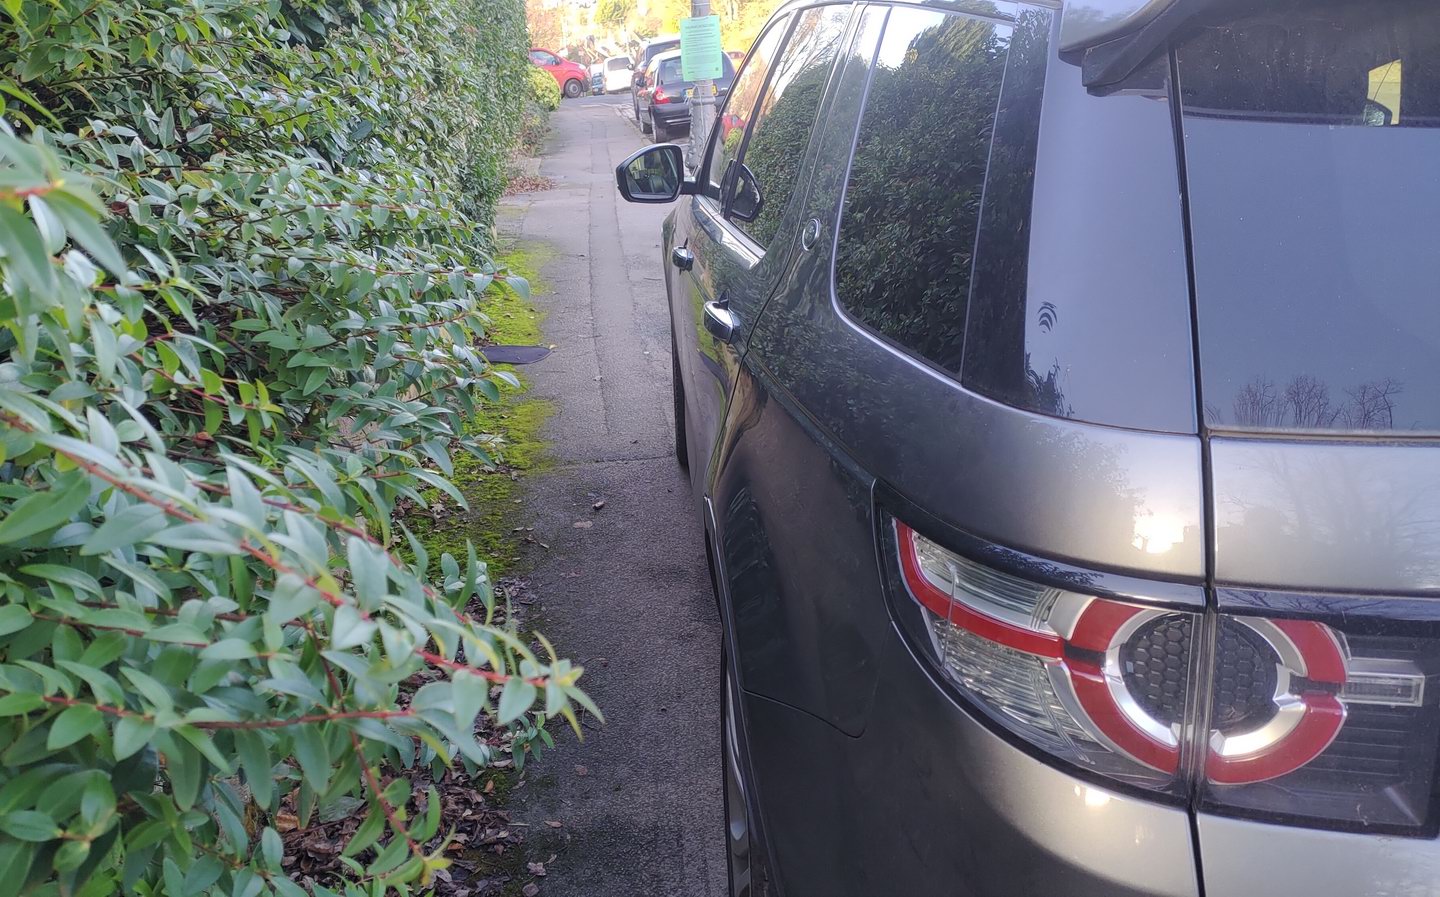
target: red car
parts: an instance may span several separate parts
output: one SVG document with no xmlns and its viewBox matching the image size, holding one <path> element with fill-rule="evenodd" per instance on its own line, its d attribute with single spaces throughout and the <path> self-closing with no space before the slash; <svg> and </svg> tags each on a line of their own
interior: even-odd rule
<svg viewBox="0 0 1440 897">
<path fill-rule="evenodd" d="M 567 60 L 548 50 L 541 48 L 531 48 L 529 52 L 530 61 L 552 75 L 556 80 L 564 96 L 570 98 L 578 97 L 584 92 L 589 82 L 589 73 L 585 67 L 577 63 Z"/>
</svg>

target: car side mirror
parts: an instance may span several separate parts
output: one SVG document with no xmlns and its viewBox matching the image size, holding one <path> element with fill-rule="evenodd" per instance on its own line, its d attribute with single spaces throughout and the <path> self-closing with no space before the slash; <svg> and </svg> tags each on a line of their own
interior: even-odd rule
<svg viewBox="0 0 1440 897">
<path fill-rule="evenodd" d="M 763 207 L 763 199 L 758 180 L 746 165 L 733 165 L 730 187 L 730 198 L 727 213 L 730 217 L 743 222 L 752 222 L 758 217 Z"/>
<path fill-rule="evenodd" d="M 684 177 L 684 151 L 680 146 L 673 144 L 656 144 L 640 150 L 619 164 L 616 169 L 617 186 L 622 197 L 628 202 L 643 203 L 662 203 L 671 202 L 681 195 L 695 193 L 695 182 Z"/>
</svg>

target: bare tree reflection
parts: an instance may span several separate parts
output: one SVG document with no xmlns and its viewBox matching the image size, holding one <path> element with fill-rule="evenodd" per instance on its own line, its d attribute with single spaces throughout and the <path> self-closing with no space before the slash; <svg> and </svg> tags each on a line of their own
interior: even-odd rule
<svg viewBox="0 0 1440 897">
<path fill-rule="evenodd" d="M 1403 392 L 1403 384 L 1395 378 L 1384 378 L 1347 389 L 1342 400 L 1332 399 L 1328 385 L 1312 375 L 1302 374 L 1293 377 L 1282 389 L 1267 377 L 1257 376 L 1239 389 L 1233 403 L 1233 425 L 1261 429 L 1303 429 L 1389 430 L 1394 428 L 1395 399 Z M 1206 408 L 1211 419 L 1224 419 L 1213 405 Z"/>
</svg>

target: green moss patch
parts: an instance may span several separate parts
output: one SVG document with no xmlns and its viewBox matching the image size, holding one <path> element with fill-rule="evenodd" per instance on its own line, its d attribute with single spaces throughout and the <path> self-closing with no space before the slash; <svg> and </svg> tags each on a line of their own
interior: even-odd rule
<svg viewBox="0 0 1440 897">
<path fill-rule="evenodd" d="M 529 385 L 522 371 L 506 364 L 496 368 L 514 373 L 521 386 L 503 389 L 498 402 L 483 402 L 465 426 L 466 437 L 480 440 L 497 463 L 492 468 L 468 453 L 457 453 L 452 481 L 465 497 L 470 509 L 444 513 L 444 499 L 438 492 L 426 495 L 428 501 L 441 501 L 437 513 L 416 512 L 406 521 L 433 559 L 446 552 L 463 559 L 467 539 L 475 545 L 478 556 L 489 564 L 492 578 L 518 571 L 525 534 L 517 532 L 520 477 L 547 465 L 547 445 L 541 435 L 545 421 L 554 410 L 551 402 L 527 396 Z M 532 345 L 542 343 L 542 316 L 531 300 L 511 290 L 495 293 L 484 308 L 491 322 L 487 340 L 497 344 Z M 528 280 L 532 297 L 546 291 L 537 271 L 554 252 L 542 244 L 512 245 L 496 258 L 497 265 Z"/>
</svg>

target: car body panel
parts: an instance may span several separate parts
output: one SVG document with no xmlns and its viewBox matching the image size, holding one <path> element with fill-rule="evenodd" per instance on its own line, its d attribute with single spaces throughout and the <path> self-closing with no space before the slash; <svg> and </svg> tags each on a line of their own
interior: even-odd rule
<svg viewBox="0 0 1440 897">
<path fill-rule="evenodd" d="M 687 443 L 690 453 L 690 468 L 698 486 L 703 480 L 697 472 L 706 470 L 722 425 L 739 358 L 761 306 L 756 298 L 761 257 L 720 215 L 718 205 L 705 197 L 687 197 L 667 220 L 662 245 L 665 257 L 667 287 L 687 409 Z M 740 326 L 732 343 L 721 342 L 704 327 L 703 304 L 723 298 Z M 683 272 L 669 261 L 674 248 L 683 248 L 694 256 L 691 269 Z"/>
<path fill-rule="evenodd" d="M 1362 895 L 1369 897 L 1435 897 L 1440 894 L 1440 847 L 1434 840 L 1289 827 L 1202 814 L 1196 824 L 1200 852 L 1204 857 L 1204 875 L 1207 893 L 1229 897 L 1310 897 L 1317 895 Z"/>
<path fill-rule="evenodd" d="M 1048 766 L 986 729 L 936 688 L 894 630 L 886 626 L 871 728 L 853 739 L 811 715 L 764 698 L 747 698 L 752 753 L 757 757 L 755 784 L 783 895 L 953 897 L 1016 897 L 1023 894 L 1073 897 L 1199 897 L 1187 811 L 1100 788 Z M 1261 892 L 1210 891 L 1228 897 Z"/>
<path fill-rule="evenodd" d="M 1063 52 L 1099 44 L 1142 26 L 1153 19 L 1166 8 L 1174 5 L 1177 0 L 1067 0 L 1063 7 L 1060 47 Z"/>
<path fill-rule="evenodd" d="M 1215 526 L 1215 579 L 1217 584 L 1403 595 L 1440 593 L 1440 444 L 1420 442 L 1257 439 L 1216 437 L 1210 442 Z"/>
<path fill-rule="evenodd" d="M 820 173 L 786 217 L 782 232 L 812 217 L 822 222 L 820 242 L 796 247 L 739 363 L 707 490 L 727 628 L 744 695 L 755 790 L 783 894 L 1038 894 L 1063 881 L 1066 895 L 1195 895 L 1195 865 L 1186 811 L 1096 789 L 1008 745 L 935 686 L 888 619 L 877 547 L 872 470 L 885 471 L 889 485 L 925 498 L 926 506 L 975 510 L 952 523 L 1014 546 L 1055 547 L 1092 566 L 1151 573 L 1194 583 L 1203 576 L 1199 439 L 1085 425 L 1006 408 L 905 357 L 843 316 L 829 287 L 839 191 L 826 177 L 843 178 L 860 97 L 846 94 L 842 76 L 833 81 L 804 169 Z M 923 419 L 929 439 L 896 443 Z M 953 774 L 954 763 L 987 771 L 983 776 Z M 864 825 L 817 825 L 817 819 L 866 820 Z"/>
</svg>

